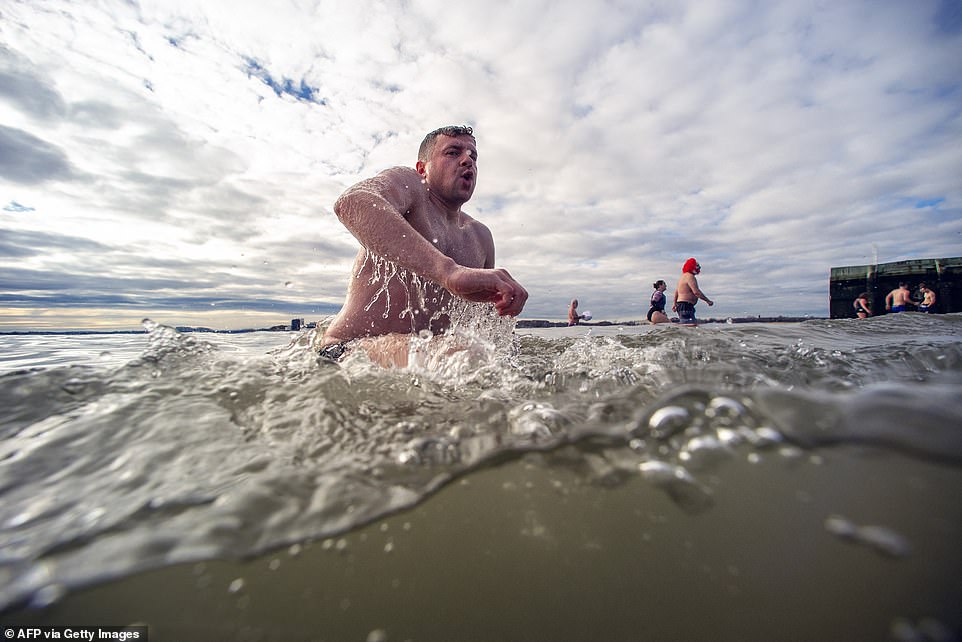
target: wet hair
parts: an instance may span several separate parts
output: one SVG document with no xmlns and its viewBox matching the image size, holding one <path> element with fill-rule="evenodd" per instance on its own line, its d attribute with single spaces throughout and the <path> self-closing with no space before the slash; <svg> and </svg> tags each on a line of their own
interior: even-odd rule
<svg viewBox="0 0 962 642">
<path fill-rule="evenodd" d="M 473 129 L 471 126 L 463 125 L 449 125 L 437 129 L 427 134 L 420 145 L 418 153 L 418 161 L 424 162 L 428 161 L 435 145 L 437 137 L 441 135 L 452 137 L 465 136 L 469 136 L 474 140 Z"/>
<path fill-rule="evenodd" d="M 652 288 L 656 289 L 662 285 L 667 285 L 664 280 L 659 280 L 655 282 L 654 282 Z"/>
</svg>

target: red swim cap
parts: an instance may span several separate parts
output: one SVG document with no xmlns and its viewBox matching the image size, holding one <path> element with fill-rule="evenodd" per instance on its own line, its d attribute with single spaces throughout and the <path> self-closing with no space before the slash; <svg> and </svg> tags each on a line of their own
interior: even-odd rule
<svg viewBox="0 0 962 642">
<path fill-rule="evenodd" d="M 698 264 L 695 258 L 689 258 L 684 264 L 683 269 L 683 273 L 695 273 L 698 266 Z"/>
</svg>

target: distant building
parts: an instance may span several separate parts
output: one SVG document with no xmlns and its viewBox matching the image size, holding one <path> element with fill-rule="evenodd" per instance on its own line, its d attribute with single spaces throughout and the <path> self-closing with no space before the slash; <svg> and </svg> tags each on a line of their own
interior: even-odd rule
<svg viewBox="0 0 962 642">
<path fill-rule="evenodd" d="M 291 320 L 291 325 L 290 327 L 292 331 L 300 331 L 304 325 L 304 318 L 296 318 Z"/>
<path fill-rule="evenodd" d="M 923 282 L 937 294 L 936 310 L 940 313 L 962 312 L 962 256 L 953 258 L 921 259 L 869 265 L 863 265 L 831 268 L 829 290 L 830 318 L 855 318 L 853 303 L 860 293 L 866 292 L 874 315 L 885 313 L 884 297 L 892 290 L 898 287 L 900 281 L 907 282 L 914 298 L 919 298 L 918 285 Z"/>
</svg>

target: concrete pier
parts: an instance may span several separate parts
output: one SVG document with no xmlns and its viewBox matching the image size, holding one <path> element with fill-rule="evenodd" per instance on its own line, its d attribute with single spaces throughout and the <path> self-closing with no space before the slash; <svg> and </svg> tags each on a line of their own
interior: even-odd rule
<svg viewBox="0 0 962 642">
<path fill-rule="evenodd" d="M 830 305 L 830 318 L 852 318 L 856 316 L 853 303 L 860 293 L 867 292 L 873 313 L 877 315 L 885 313 L 884 297 L 892 290 L 898 287 L 900 281 L 907 282 L 914 298 L 920 301 L 919 284 L 924 282 L 937 296 L 936 309 L 938 313 L 962 312 L 962 257 L 922 259 L 875 264 L 831 268 L 829 289 Z"/>
</svg>

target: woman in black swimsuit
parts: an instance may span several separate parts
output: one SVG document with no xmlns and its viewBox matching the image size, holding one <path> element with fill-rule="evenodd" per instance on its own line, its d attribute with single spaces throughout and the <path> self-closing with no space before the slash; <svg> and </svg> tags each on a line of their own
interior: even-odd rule
<svg viewBox="0 0 962 642">
<path fill-rule="evenodd" d="M 670 322 L 670 320 L 665 313 L 665 308 L 667 300 L 664 294 L 667 286 L 664 280 L 658 280 L 653 285 L 654 291 L 650 299 L 651 306 L 647 314 L 647 319 L 653 324 Z"/>
<path fill-rule="evenodd" d="M 857 317 L 863 319 L 873 315 L 868 302 L 868 293 L 863 291 L 856 299 L 853 304 Z"/>
</svg>

